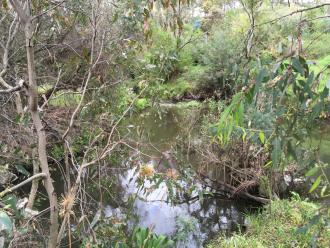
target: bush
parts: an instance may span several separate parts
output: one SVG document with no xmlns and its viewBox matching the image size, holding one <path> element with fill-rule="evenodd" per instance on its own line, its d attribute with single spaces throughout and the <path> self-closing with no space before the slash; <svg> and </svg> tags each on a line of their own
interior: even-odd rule
<svg viewBox="0 0 330 248">
<path fill-rule="evenodd" d="M 154 23 L 152 26 L 152 34 L 150 39 L 147 44 L 145 44 L 141 47 L 140 47 L 130 54 L 127 60 L 130 65 L 130 73 L 133 78 L 141 77 L 141 79 L 146 79 L 150 81 L 158 80 L 163 81 L 168 80 L 171 76 L 177 69 L 178 65 L 178 57 L 176 49 L 176 41 L 175 36 Z"/>
<path fill-rule="evenodd" d="M 150 101 L 149 103 L 148 99 L 144 98 L 139 98 L 139 100 L 138 98 L 134 104 L 137 110 L 141 111 L 150 106 Z"/>
<path fill-rule="evenodd" d="M 220 29 L 215 28 L 211 35 L 205 40 L 198 44 L 193 55 L 194 61 L 198 63 L 199 65 L 204 66 L 205 71 L 199 75 L 199 80 L 198 88 L 213 89 L 228 91 L 232 91 L 234 88 L 238 73 L 238 65 L 240 62 L 240 57 L 242 49 L 242 38 L 235 34 L 228 28 Z"/>
</svg>

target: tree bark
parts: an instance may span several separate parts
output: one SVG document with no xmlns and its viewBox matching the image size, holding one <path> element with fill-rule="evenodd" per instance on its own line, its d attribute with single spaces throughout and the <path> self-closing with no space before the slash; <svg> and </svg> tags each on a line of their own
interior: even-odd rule
<svg viewBox="0 0 330 248">
<path fill-rule="evenodd" d="M 31 16 L 30 5 L 30 1 L 27 2 L 26 9 L 22 6 L 20 2 L 16 0 L 9 0 L 14 10 L 18 15 L 21 23 L 24 29 L 27 59 L 29 84 L 27 91 L 29 110 L 37 136 L 38 152 L 38 156 L 42 173 L 45 175 L 44 180 L 44 186 L 47 192 L 50 208 L 50 224 L 49 233 L 48 248 L 56 248 L 57 244 L 58 229 L 59 225 L 58 216 L 58 208 L 57 197 L 54 189 L 53 182 L 50 175 L 46 149 L 47 142 L 46 135 L 38 110 L 38 98 L 36 76 L 34 55 L 33 36 L 34 29 L 33 22 L 34 18 Z"/>
<path fill-rule="evenodd" d="M 49 167 L 46 150 L 47 141 L 46 140 L 46 134 L 40 117 L 38 111 L 38 99 L 36 79 L 33 42 L 32 40 L 33 34 L 33 30 L 32 19 L 31 16 L 25 24 L 26 49 L 27 53 L 28 69 L 29 84 L 28 91 L 28 95 L 29 109 L 33 122 L 35 128 L 37 133 L 38 141 L 38 153 L 40 165 L 42 171 L 46 176 L 44 179 L 44 186 L 46 190 L 49 199 L 50 211 L 50 226 L 49 235 L 48 248 L 54 248 L 57 246 L 58 226 L 59 228 L 58 217 L 58 207 L 57 198 L 49 171 Z"/>
<path fill-rule="evenodd" d="M 38 180 L 33 180 L 32 183 L 30 192 L 28 201 L 27 208 L 28 208 L 32 209 L 34 204 L 34 203 L 37 193 L 39 182 Z M 36 162 L 37 156 L 36 158 L 37 152 L 35 148 L 34 148 L 32 152 L 32 158 L 33 170 L 33 174 L 35 175 L 39 173 L 39 164 L 37 160 Z"/>
</svg>

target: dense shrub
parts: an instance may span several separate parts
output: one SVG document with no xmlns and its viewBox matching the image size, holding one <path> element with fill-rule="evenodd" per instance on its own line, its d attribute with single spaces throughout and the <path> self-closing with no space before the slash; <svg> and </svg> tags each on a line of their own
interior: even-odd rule
<svg viewBox="0 0 330 248">
<path fill-rule="evenodd" d="M 215 28 L 211 35 L 209 37 L 205 37 L 197 46 L 193 55 L 195 61 L 199 64 L 209 69 L 207 71 L 199 76 L 199 88 L 214 89 L 227 91 L 231 92 L 234 88 L 238 78 L 239 69 L 238 65 L 241 61 L 242 43 L 241 37 L 235 35 L 228 29 L 223 29 Z"/>
</svg>

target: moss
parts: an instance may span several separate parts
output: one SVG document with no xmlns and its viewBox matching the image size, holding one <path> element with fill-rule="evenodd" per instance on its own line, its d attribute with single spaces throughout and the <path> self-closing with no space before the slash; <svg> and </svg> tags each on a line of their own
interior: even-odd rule
<svg viewBox="0 0 330 248">
<path fill-rule="evenodd" d="M 296 199 L 293 200 L 283 200 L 273 201 L 270 205 L 266 206 L 265 210 L 254 216 L 249 216 L 248 219 L 250 224 L 245 234 L 239 233 L 235 234 L 231 237 L 227 237 L 221 235 L 210 243 L 207 247 L 210 248 L 222 247 L 226 248 L 237 247 L 311 247 L 314 239 L 318 247 L 330 247 L 329 233 L 330 233 L 329 227 L 325 218 L 329 218 L 329 212 L 321 217 L 322 218 L 315 223 L 311 224 L 319 212 L 320 207 L 316 204 Z M 298 231 L 303 229 L 309 225 L 309 227 L 304 231 Z"/>
</svg>

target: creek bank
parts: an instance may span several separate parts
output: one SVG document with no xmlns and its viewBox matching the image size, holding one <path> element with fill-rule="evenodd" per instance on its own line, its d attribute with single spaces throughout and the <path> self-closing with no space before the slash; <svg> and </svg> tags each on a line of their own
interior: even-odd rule
<svg viewBox="0 0 330 248">
<path fill-rule="evenodd" d="M 301 200 L 299 197 L 295 196 L 290 200 L 281 200 L 273 201 L 268 205 L 266 205 L 263 211 L 255 215 L 251 215 L 247 217 L 248 224 L 245 232 L 238 232 L 229 237 L 221 234 L 216 238 L 211 241 L 207 248 L 215 248 L 219 247 L 230 248 L 234 247 L 247 248 L 254 247 L 258 248 L 275 247 L 318 247 L 323 248 L 330 247 L 330 234 L 329 221 L 330 215 L 325 208 L 317 204 Z M 320 212 L 324 213 L 321 216 Z"/>
</svg>

